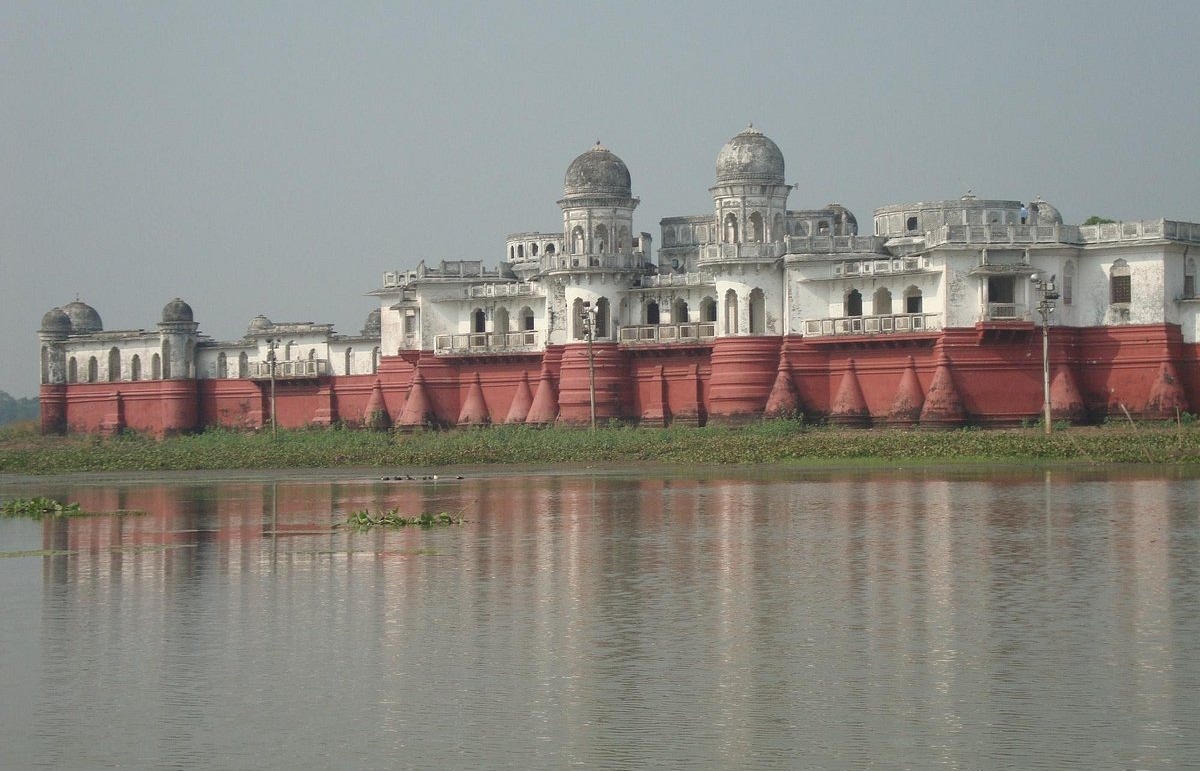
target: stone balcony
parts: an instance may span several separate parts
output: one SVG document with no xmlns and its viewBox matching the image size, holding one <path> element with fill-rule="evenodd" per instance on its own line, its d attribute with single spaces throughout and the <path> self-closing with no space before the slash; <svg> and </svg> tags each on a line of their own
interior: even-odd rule
<svg viewBox="0 0 1200 771">
<path fill-rule="evenodd" d="M 700 247 L 699 259 L 700 263 L 747 260 L 745 261 L 757 261 L 773 260 L 783 256 L 784 252 L 784 243 L 747 243 L 745 244 L 705 244 Z"/>
<path fill-rule="evenodd" d="M 915 314 L 890 314 L 884 315 L 807 319 L 803 321 L 803 332 L 805 337 L 850 336 L 859 336 L 905 334 L 940 330 L 942 326 L 942 315 L 933 313 L 919 313 Z"/>
<path fill-rule="evenodd" d="M 297 379 L 322 377 L 330 374 L 329 360 L 325 359 L 308 359 L 304 360 L 280 360 L 275 363 L 274 378 L 279 379 Z M 249 375 L 251 379 L 269 379 L 271 375 L 271 366 L 269 362 L 263 361 L 249 362 Z"/>
<path fill-rule="evenodd" d="M 542 333 L 537 330 L 524 330 L 524 331 L 504 333 L 466 333 L 442 335 L 435 336 L 434 353 L 439 356 L 456 355 L 498 355 L 533 352 L 542 349 Z"/>
<path fill-rule="evenodd" d="M 618 342 L 622 345 L 655 345 L 712 341 L 716 336 L 716 322 L 687 322 L 678 324 L 635 325 L 621 327 Z"/>
</svg>

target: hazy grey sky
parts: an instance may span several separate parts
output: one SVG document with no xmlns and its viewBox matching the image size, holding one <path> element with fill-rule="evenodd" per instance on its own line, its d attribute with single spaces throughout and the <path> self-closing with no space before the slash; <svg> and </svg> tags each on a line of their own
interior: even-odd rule
<svg viewBox="0 0 1200 771">
<path fill-rule="evenodd" d="M 567 164 L 598 139 L 627 162 L 641 204 L 634 223 L 657 237 L 661 217 L 710 212 L 715 157 L 724 141 L 753 121 L 784 150 L 793 209 L 839 202 L 854 210 L 865 233 L 876 206 L 962 195 L 1029 200 L 1040 193 L 1074 223 L 1087 217 L 1200 219 L 1200 2 L 819 3 L 358 3 L 0 2 L 0 388 L 20 397 L 37 393 L 37 328 L 44 311 L 78 297 L 98 309 L 107 329 L 154 327 L 163 305 L 177 294 L 192 304 L 202 331 L 218 339 L 238 339 L 256 312 L 276 320 L 333 322 L 342 333 L 360 329 L 383 272 L 446 259 L 503 260 L 506 233 L 561 227 L 557 200 Z"/>
</svg>

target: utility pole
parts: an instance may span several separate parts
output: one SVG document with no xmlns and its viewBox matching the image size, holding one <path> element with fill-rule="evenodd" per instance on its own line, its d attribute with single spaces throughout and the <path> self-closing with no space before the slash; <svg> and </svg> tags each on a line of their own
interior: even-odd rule
<svg viewBox="0 0 1200 771">
<path fill-rule="evenodd" d="M 1049 334 L 1050 318 L 1055 309 L 1055 302 L 1060 298 L 1060 294 L 1056 291 L 1055 283 L 1056 275 L 1052 275 L 1047 282 L 1040 274 L 1035 273 L 1029 278 L 1038 294 L 1039 301 L 1037 309 L 1041 317 L 1042 331 L 1043 397 L 1043 405 L 1044 433 L 1049 435 L 1052 430 L 1049 354 Z"/>
<path fill-rule="evenodd" d="M 276 372 L 277 358 L 275 353 L 279 340 L 275 338 L 269 338 L 267 341 L 268 347 L 267 360 L 269 372 L 270 384 L 270 408 L 271 430 L 273 439 L 277 438 L 276 401 Z"/>
</svg>

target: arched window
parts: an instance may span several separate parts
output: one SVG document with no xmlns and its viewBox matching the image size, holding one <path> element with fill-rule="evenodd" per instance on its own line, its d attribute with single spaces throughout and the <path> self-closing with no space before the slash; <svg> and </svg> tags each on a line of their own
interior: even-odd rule
<svg viewBox="0 0 1200 771">
<path fill-rule="evenodd" d="M 828 221 L 822 220 L 818 221 L 816 231 L 817 235 L 829 235 L 830 231 L 830 227 Z"/>
<path fill-rule="evenodd" d="M 509 256 L 511 260 L 515 259 L 515 247 L 510 245 L 510 252 Z"/>
<path fill-rule="evenodd" d="M 289 341 L 284 347 L 284 351 L 283 360 L 290 361 L 292 352 L 293 343 Z"/>
<path fill-rule="evenodd" d="M 761 213 L 757 212 L 753 212 L 749 217 L 747 223 L 747 242 L 754 243 L 762 243 L 764 240 L 764 234 L 763 219 Z"/>
<path fill-rule="evenodd" d="M 631 247 L 630 233 L 628 228 L 624 226 L 621 226 L 618 233 L 618 238 L 615 251 L 622 253 L 627 253 Z"/>
<path fill-rule="evenodd" d="M 781 213 L 776 213 L 773 218 L 770 241 L 775 242 L 780 242 L 784 239 L 785 233 L 784 219 Z"/>
<path fill-rule="evenodd" d="M 117 382 L 121 380 L 121 366 L 120 353 L 117 347 L 113 346 L 110 350 L 107 359 L 107 378 L 109 382 Z"/>
<path fill-rule="evenodd" d="M 593 335 L 597 338 L 605 339 L 609 338 L 610 332 L 610 306 L 608 298 L 602 296 L 596 302 L 595 330 Z"/>
<path fill-rule="evenodd" d="M 553 255 L 556 253 L 556 249 L 555 244 L 551 243 L 546 245 L 545 251 L 547 255 Z"/>
<path fill-rule="evenodd" d="M 907 288 L 904 292 L 905 312 L 909 314 L 918 314 L 923 312 L 922 295 L 921 290 L 914 285 Z"/>
<path fill-rule="evenodd" d="M 738 243 L 738 223 L 736 215 L 731 212 L 726 215 L 724 221 L 725 243 Z"/>
<path fill-rule="evenodd" d="M 737 292 L 730 288 L 725 295 L 725 333 L 728 335 L 735 335 L 739 333 L 739 312 Z"/>
<path fill-rule="evenodd" d="M 585 236 L 583 228 L 580 226 L 576 226 L 572 231 L 572 248 L 571 250 L 573 254 L 583 254 L 585 249 Z"/>
<path fill-rule="evenodd" d="M 353 348 L 347 348 L 344 352 L 344 374 L 349 375 L 354 374 L 353 370 L 354 360 L 354 352 Z"/>
<path fill-rule="evenodd" d="M 68 383 L 74 383 L 78 382 L 78 365 L 75 357 L 71 357 L 68 362 Z"/>
<path fill-rule="evenodd" d="M 716 301 L 710 297 L 704 297 L 700 304 L 700 320 L 704 322 L 716 323 L 717 317 L 717 312 Z"/>
<path fill-rule="evenodd" d="M 380 360 L 380 349 L 376 347 L 372 349 L 371 370 L 371 374 L 376 374 L 378 371 Z"/>
<path fill-rule="evenodd" d="M 482 333 L 486 332 L 486 315 L 484 310 L 480 308 L 476 308 L 472 313 L 472 332 L 477 333 Z"/>
<path fill-rule="evenodd" d="M 524 331 L 533 331 L 535 328 L 535 315 L 531 308 L 527 306 L 521 309 L 520 316 L 521 329 Z"/>
<path fill-rule="evenodd" d="M 608 239 L 608 228 L 603 224 L 597 224 L 594 229 L 594 247 L 593 251 L 598 254 L 602 254 L 607 253 Z"/>
<path fill-rule="evenodd" d="M 162 345 L 161 370 L 161 379 L 169 379 L 171 376 L 171 367 L 170 363 L 171 357 L 171 346 L 169 340 L 163 340 Z M 155 379 L 160 379 L 157 375 Z"/>
<path fill-rule="evenodd" d="M 862 294 L 856 289 L 852 289 L 845 295 L 844 304 L 844 315 L 848 317 L 862 316 Z"/>
<path fill-rule="evenodd" d="M 493 314 L 493 330 L 498 335 L 507 335 L 509 331 L 509 318 L 507 309 L 503 308 L 497 308 Z"/>
<path fill-rule="evenodd" d="M 185 348 L 184 377 L 189 378 L 195 377 L 195 343 L 189 340 Z"/>
<path fill-rule="evenodd" d="M 1110 303 L 1117 304 L 1127 304 L 1131 302 L 1131 271 L 1126 261 L 1118 258 L 1113 264 L 1110 273 Z"/>
<path fill-rule="evenodd" d="M 536 242 L 531 245 L 531 256 L 535 257 L 538 256 L 539 250 L 539 246 Z"/>
<path fill-rule="evenodd" d="M 249 376 L 248 355 L 246 352 L 240 352 L 238 360 L 238 378 L 245 378 Z"/>
<path fill-rule="evenodd" d="M 162 361 L 159 353 L 152 354 L 151 367 L 151 378 L 154 380 L 160 380 L 162 377 Z"/>
<path fill-rule="evenodd" d="M 224 379 L 228 377 L 228 366 L 226 353 L 222 352 L 218 354 L 217 363 L 217 377 L 220 379 Z"/>
<path fill-rule="evenodd" d="M 1196 275 L 1197 269 L 1196 260 L 1189 257 L 1185 263 L 1184 274 L 1183 296 L 1186 298 L 1196 298 Z"/>
<path fill-rule="evenodd" d="M 687 302 L 682 298 L 676 298 L 672 304 L 671 319 L 672 323 L 680 324 L 689 322 L 689 310 Z"/>
<path fill-rule="evenodd" d="M 890 315 L 892 312 L 892 296 L 890 290 L 884 287 L 877 289 L 873 296 L 873 304 L 872 309 L 873 315 Z"/>
<path fill-rule="evenodd" d="M 524 247 L 523 245 L 517 245 L 517 255 L 518 259 L 524 259 L 525 256 Z"/>
<path fill-rule="evenodd" d="M 660 323 L 660 308 L 657 301 L 652 301 L 647 304 L 645 309 L 646 317 L 645 323 L 649 325 L 656 325 Z"/>
<path fill-rule="evenodd" d="M 131 358 L 130 364 L 131 376 L 131 380 L 136 381 L 140 381 L 142 376 L 141 369 L 141 364 L 140 355 L 134 354 Z"/>
<path fill-rule="evenodd" d="M 571 315 L 573 328 L 573 333 L 572 337 L 577 340 L 582 340 L 586 338 L 585 323 L 583 317 L 584 307 L 582 298 L 576 298 L 572 304 L 572 311 Z"/>
<path fill-rule="evenodd" d="M 98 378 L 98 363 L 96 357 L 93 356 L 88 358 L 87 369 L 87 382 L 92 383 L 96 382 Z"/>
<path fill-rule="evenodd" d="M 756 288 L 752 290 L 749 296 L 749 314 L 750 334 L 755 335 L 760 335 L 765 333 L 765 303 L 764 294 L 761 289 Z"/>
<path fill-rule="evenodd" d="M 1075 264 L 1071 259 L 1064 264 L 1062 290 L 1062 298 L 1063 304 L 1068 306 L 1073 304 L 1073 291 L 1076 271 Z"/>
</svg>

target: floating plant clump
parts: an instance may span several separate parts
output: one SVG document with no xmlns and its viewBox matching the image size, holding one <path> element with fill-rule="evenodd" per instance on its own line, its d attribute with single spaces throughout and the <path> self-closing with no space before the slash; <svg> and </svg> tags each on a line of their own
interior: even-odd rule
<svg viewBox="0 0 1200 771">
<path fill-rule="evenodd" d="M 393 509 L 385 512 L 381 511 L 374 515 L 366 509 L 351 513 L 345 522 L 340 525 L 361 530 L 369 530 L 377 527 L 396 528 L 411 526 L 426 528 L 442 525 L 462 524 L 464 521 L 460 515 L 447 512 L 430 513 L 426 512 L 413 517 L 407 517 L 399 515 L 399 509 Z"/>
<path fill-rule="evenodd" d="M 79 503 L 63 503 L 51 498 L 43 497 L 36 497 L 29 499 L 14 499 L 4 502 L 0 507 L 0 517 L 9 518 L 28 518 L 36 520 L 40 520 L 46 517 L 79 517 L 124 515 L 145 515 L 144 511 L 126 510 L 107 512 L 91 512 L 83 510 Z"/>
</svg>

